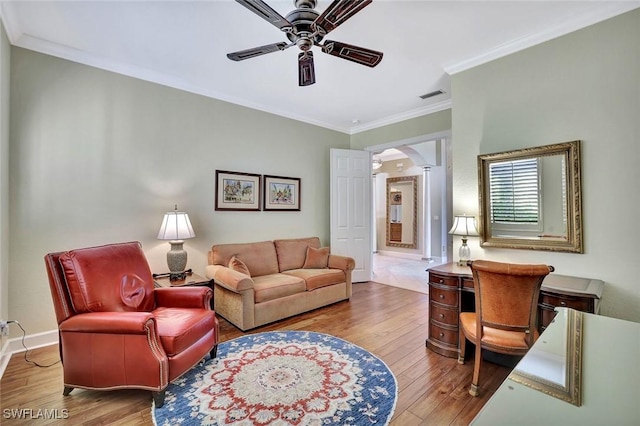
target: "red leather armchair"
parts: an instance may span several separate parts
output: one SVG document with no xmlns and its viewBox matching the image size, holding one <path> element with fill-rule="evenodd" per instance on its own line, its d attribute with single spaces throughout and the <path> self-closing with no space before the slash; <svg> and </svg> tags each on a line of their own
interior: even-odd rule
<svg viewBox="0 0 640 426">
<path fill-rule="evenodd" d="M 157 408 L 163 406 L 165 390 L 169 383 L 186 372 L 209 353 L 213 359 L 216 355 L 218 336 L 218 320 L 210 307 L 211 289 L 203 287 L 155 288 L 149 267 L 139 242 L 128 242 L 47 254 L 45 260 L 59 331 L 59 347 L 63 368 L 65 397 L 75 388 L 106 390 L 137 388 L 151 390 Z"/>
</svg>

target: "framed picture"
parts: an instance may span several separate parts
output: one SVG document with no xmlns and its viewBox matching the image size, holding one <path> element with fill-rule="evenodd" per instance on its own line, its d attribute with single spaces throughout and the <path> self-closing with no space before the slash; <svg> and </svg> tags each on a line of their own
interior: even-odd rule
<svg viewBox="0 0 640 426">
<path fill-rule="evenodd" d="M 264 175 L 264 202 L 263 206 L 265 211 L 272 210 L 279 210 L 300 211 L 300 202 L 301 180 L 300 178 L 283 177 L 277 176 Z"/>
<path fill-rule="evenodd" d="M 216 170 L 215 189 L 215 210 L 256 211 L 260 211 L 260 202 L 261 176 L 258 174 L 254 174 L 220 170 Z"/>
</svg>

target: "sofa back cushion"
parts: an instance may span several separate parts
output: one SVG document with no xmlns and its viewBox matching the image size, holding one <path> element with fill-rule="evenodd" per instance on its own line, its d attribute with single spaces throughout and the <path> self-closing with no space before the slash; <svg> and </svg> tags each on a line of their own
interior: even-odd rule
<svg viewBox="0 0 640 426">
<path fill-rule="evenodd" d="M 228 266 L 230 261 L 234 256 L 245 264 L 252 277 L 278 273 L 278 262 L 273 241 L 262 241 L 264 242 L 222 244 L 213 246 L 209 258 L 209 264 Z"/>
<path fill-rule="evenodd" d="M 307 238 L 274 240 L 275 249 L 277 253 L 278 266 L 280 272 L 302 268 L 306 259 L 307 247 L 311 247 L 317 249 L 321 247 L 320 241 L 318 237 L 309 237 Z"/>
<path fill-rule="evenodd" d="M 141 247 L 138 242 L 131 242 L 72 250 L 60 255 L 59 261 L 64 274 L 72 305 L 76 313 L 115 311 L 136 311 L 149 312 L 153 310 L 155 305 L 154 296 L 154 282 L 147 261 Z"/>
</svg>

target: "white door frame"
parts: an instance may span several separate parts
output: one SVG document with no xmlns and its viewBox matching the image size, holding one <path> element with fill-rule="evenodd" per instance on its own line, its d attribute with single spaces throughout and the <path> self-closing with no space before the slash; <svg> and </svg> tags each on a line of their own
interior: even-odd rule
<svg viewBox="0 0 640 426">
<path fill-rule="evenodd" d="M 451 130 L 433 133 L 396 141 L 365 147 L 364 150 L 372 154 L 377 152 L 381 152 L 387 149 L 413 145 L 434 140 L 444 140 L 443 151 L 447 151 L 445 147 L 447 141 L 451 141 Z M 445 262 L 447 259 L 447 248 L 450 244 L 446 242 L 444 251 L 440 246 L 437 251 L 432 249 L 431 236 L 427 232 L 427 227 L 423 226 L 423 233 L 421 240 L 425 246 L 428 245 L 429 249 L 422 248 L 423 254 L 427 253 L 431 256 L 438 257 Z M 448 202 L 445 202 L 439 215 L 444 238 L 447 242 L 449 237 L 445 230 L 448 229 L 448 219 L 450 215 L 450 207 Z M 375 210 L 371 209 L 372 239 L 374 234 L 375 218 Z M 428 219 L 429 224 L 428 228 L 431 228 L 431 218 Z M 451 192 L 448 186 L 444 191 Z M 423 198 L 423 202 L 426 206 L 427 201 Z M 416 166 L 422 167 L 426 165 L 421 164 Z M 446 163 L 442 165 L 446 168 Z M 372 245 L 372 253 L 373 251 L 373 243 Z M 423 211 L 425 210 L 423 204 Z"/>
</svg>

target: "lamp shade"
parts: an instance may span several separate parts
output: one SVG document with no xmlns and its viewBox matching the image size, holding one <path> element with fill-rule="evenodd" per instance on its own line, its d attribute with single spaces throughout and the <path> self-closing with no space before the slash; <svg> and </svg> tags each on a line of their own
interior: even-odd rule
<svg viewBox="0 0 640 426">
<path fill-rule="evenodd" d="M 161 240 L 182 240 L 195 237 L 195 234 L 191 224 L 187 213 L 177 211 L 177 206 L 175 211 L 166 213 L 159 231 L 157 238 Z"/>
<path fill-rule="evenodd" d="M 478 236 L 478 232 L 476 227 L 475 216 L 470 216 L 463 215 L 461 216 L 455 216 L 453 225 L 448 234 L 463 236 Z"/>
</svg>

